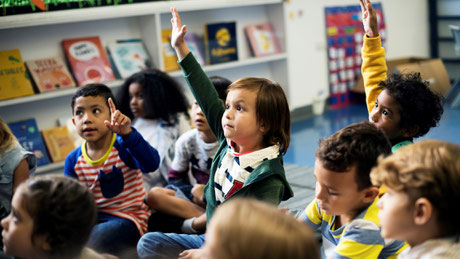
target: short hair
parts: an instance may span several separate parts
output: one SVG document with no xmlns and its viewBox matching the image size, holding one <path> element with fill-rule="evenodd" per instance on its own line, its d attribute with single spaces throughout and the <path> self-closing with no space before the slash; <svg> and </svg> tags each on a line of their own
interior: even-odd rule
<svg viewBox="0 0 460 259">
<path fill-rule="evenodd" d="M 236 198 L 224 203 L 218 207 L 209 224 L 208 230 L 213 229 L 216 235 L 214 240 L 217 244 L 225 258 L 254 259 L 272 259 L 279 258 L 302 259 L 319 259 L 319 248 L 312 232 L 305 224 L 296 220 L 291 216 L 285 214 L 272 205 L 264 202 L 251 199 Z"/>
<path fill-rule="evenodd" d="M 188 119 L 189 117 L 188 110 L 189 104 L 179 84 L 171 77 L 166 73 L 157 69 L 151 69 L 138 72 L 130 76 L 122 85 L 117 95 L 120 103 L 119 108 L 120 111 L 131 119 L 135 118 L 130 108 L 130 101 L 129 86 L 133 83 L 137 83 L 142 87 L 142 91 L 144 98 L 144 110 L 146 115 L 145 118 L 152 119 L 161 119 L 173 125 L 177 120 L 178 113 L 183 113 Z"/>
<path fill-rule="evenodd" d="M 334 172 L 345 172 L 349 170 L 354 166 L 356 167 L 356 182 L 359 190 L 372 186 L 369 175 L 372 168 L 376 165 L 378 157 L 382 155 L 387 155 L 391 153 L 391 145 L 388 139 L 382 130 L 378 128 L 368 121 L 361 122 L 352 124 L 342 129 L 325 139 L 320 140 L 318 149 L 316 151 L 315 155 L 318 160 L 322 162 L 323 167 Z"/>
<path fill-rule="evenodd" d="M 97 208 L 92 194 L 83 184 L 72 178 L 61 176 L 36 176 L 29 179 L 20 185 L 23 201 L 23 205 L 28 214 L 34 219 L 34 224 L 31 237 L 32 244 L 37 236 L 45 236 L 51 248 L 49 255 L 55 258 L 70 258 L 79 254 L 86 243 L 97 218 Z"/>
<path fill-rule="evenodd" d="M 399 126 L 403 129 L 409 129 L 416 126 L 418 129 L 417 133 L 413 136 L 415 138 L 423 136 L 428 132 L 430 128 L 435 127 L 438 123 L 443 113 L 443 99 L 432 91 L 429 87 L 429 82 L 423 81 L 419 73 L 408 73 L 406 74 L 392 74 L 388 76 L 386 80 L 380 82 L 379 86 L 388 92 L 389 95 L 400 105 L 401 109 L 400 113 L 401 117 Z"/>
<path fill-rule="evenodd" d="M 229 80 L 223 77 L 219 76 L 211 76 L 209 78 L 214 86 L 217 92 L 220 99 L 224 101 L 226 100 L 226 99 L 228 88 L 231 84 L 232 82 Z"/>
<path fill-rule="evenodd" d="M 236 89 L 245 89 L 257 91 L 256 110 L 257 122 L 265 127 L 266 131 L 263 137 L 263 144 L 266 146 L 279 145 L 280 153 L 284 155 L 286 153 L 290 143 L 290 129 L 291 125 L 289 105 L 283 89 L 280 84 L 276 83 L 264 78 L 246 77 L 233 82 L 229 87 L 229 91 Z"/>
<path fill-rule="evenodd" d="M 88 84 L 79 88 L 78 88 L 77 92 L 73 95 L 71 102 L 72 111 L 72 115 L 74 112 L 74 108 L 75 102 L 78 97 L 85 97 L 89 96 L 96 97 L 100 96 L 104 98 L 105 100 L 106 105 L 110 108 L 108 101 L 110 97 L 117 107 L 117 103 L 115 98 L 110 88 L 103 84 L 97 83 L 93 83 L 95 84 Z"/>
<path fill-rule="evenodd" d="M 372 182 L 377 185 L 383 184 L 392 189 L 406 193 L 413 203 L 419 198 L 423 197 L 429 200 L 436 210 L 437 220 L 444 235 L 460 234 L 460 223 L 457 218 L 460 213 L 460 208 L 457 203 L 460 198 L 460 146 L 452 143 L 436 140 L 424 140 L 403 147 L 393 154 L 385 158 L 380 158 L 378 162 L 378 166 L 372 170 L 371 175 Z"/>
<path fill-rule="evenodd" d="M 8 126 L 4 120 L 0 117 L 0 154 L 5 151 L 13 147 L 17 141 L 16 137 L 13 134 Z"/>
</svg>

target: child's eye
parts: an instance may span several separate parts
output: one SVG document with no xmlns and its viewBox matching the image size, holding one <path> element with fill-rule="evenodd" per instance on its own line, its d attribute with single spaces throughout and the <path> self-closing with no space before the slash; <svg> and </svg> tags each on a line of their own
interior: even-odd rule
<svg viewBox="0 0 460 259">
<path fill-rule="evenodd" d="M 77 111 L 76 110 L 75 115 L 79 116 L 82 115 L 82 111 Z"/>
<path fill-rule="evenodd" d="M 237 106 L 237 110 L 239 111 L 242 111 L 243 109 L 243 107 L 241 106 Z"/>
<path fill-rule="evenodd" d="M 382 113 L 384 114 L 382 115 L 389 116 L 389 114 L 385 109 Z"/>
<path fill-rule="evenodd" d="M 95 109 L 94 108 L 93 113 L 97 114 L 101 113 L 100 109 Z"/>
<path fill-rule="evenodd" d="M 225 105 L 225 109 L 227 110 L 231 107 L 229 105 Z"/>
<path fill-rule="evenodd" d="M 375 106 L 376 107 L 378 107 L 378 103 L 376 101 Z"/>
</svg>

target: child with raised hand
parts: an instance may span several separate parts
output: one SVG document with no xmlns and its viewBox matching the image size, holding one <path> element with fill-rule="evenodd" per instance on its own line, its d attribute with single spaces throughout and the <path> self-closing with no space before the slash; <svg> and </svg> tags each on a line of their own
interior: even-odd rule
<svg viewBox="0 0 460 259">
<path fill-rule="evenodd" d="M 219 206 L 209 224 L 207 235 L 207 239 L 203 248 L 202 258 L 215 259 L 277 259 L 281 258 L 298 259 L 319 259 L 319 248 L 313 233 L 307 227 L 290 216 L 283 213 L 279 209 L 272 205 L 251 199 L 234 199 Z M 233 224 L 228 224 L 230 220 Z"/>
<path fill-rule="evenodd" d="M 93 196 L 83 184 L 71 178 L 60 176 L 40 176 L 31 178 L 19 186 L 13 197 L 11 213 L 0 222 L 3 228 L 2 235 L 4 243 L 3 247 L 6 255 L 28 259 L 34 258 L 39 259 L 57 258 L 74 259 L 98 259 L 105 258 L 84 246 L 96 221 L 97 211 Z"/>
<path fill-rule="evenodd" d="M 433 140 L 424 140 L 402 148 L 391 156 L 379 160 L 378 165 L 371 171 L 371 179 L 374 184 L 379 185 L 384 184 L 388 189 L 378 203 L 382 237 L 407 241 L 410 247 L 401 253 L 397 258 L 460 258 L 460 224 L 458 217 L 460 210 L 458 203 L 460 199 L 460 146 L 448 142 Z"/>
<path fill-rule="evenodd" d="M 158 151 L 160 158 L 160 167 L 155 171 L 148 174 L 143 174 L 144 184 L 147 191 L 152 187 L 157 186 L 163 186 L 167 183 L 168 171 L 171 166 L 174 154 L 175 143 L 178 137 L 190 129 L 188 109 L 189 105 L 180 85 L 166 73 L 157 69 L 152 69 L 135 73 L 125 80 L 118 93 L 119 110 L 133 121 L 133 125 L 148 143 Z"/>
<path fill-rule="evenodd" d="M 319 229 L 322 235 L 322 244 L 327 258 L 386 258 L 397 254 L 406 247 L 402 241 L 385 240 L 380 234 L 377 203 L 379 191 L 378 187 L 373 186 L 370 180 L 370 170 L 376 165 L 378 157 L 387 155 L 391 153 L 391 146 L 384 133 L 370 122 L 361 122 L 345 127 L 326 139 L 321 140 L 315 155 L 314 175 L 316 179 L 315 198 L 298 218 L 314 229 Z"/>
<path fill-rule="evenodd" d="M 413 139 L 425 135 L 431 127 L 435 127 L 443 114 L 442 99 L 430 90 L 428 86 L 428 82 L 422 80 L 419 73 L 403 74 L 394 74 L 387 76 L 387 69 L 385 61 L 385 50 L 381 45 L 381 41 L 377 26 L 377 16 L 369 0 L 360 0 L 365 34 L 363 42 L 362 56 L 363 60 L 362 67 L 362 74 L 364 81 L 367 105 L 369 113 L 369 121 L 384 131 L 391 143 L 393 152 L 405 145 L 412 143 Z"/>
<path fill-rule="evenodd" d="M 193 103 L 191 111 L 192 122 L 195 128 L 183 134 L 176 142 L 174 159 L 168 175 L 168 184 L 165 188 L 159 187 L 155 187 L 150 190 L 148 194 L 147 203 L 149 207 L 155 210 L 149 220 L 149 231 L 196 233 L 202 229 L 193 229 L 192 225 L 196 217 L 201 216 L 204 212 L 205 204 L 202 199 L 204 185 L 208 182 L 212 160 L 217 151 L 219 144 L 197 102 Z M 225 102 L 228 87 L 232 82 L 224 77 L 214 76 L 210 78 L 219 96 L 223 103 Z M 189 171 L 191 172 L 190 178 Z"/>
<path fill-rule="evenodd" d="M 288 104 L 283 90 L 280 85 L 269 80 L 261 78 L 242 78 L 232 83 L 229 88 L 224 108 L 211 82 L 188 49 L 184 41 L 186 27 L 181 25 L 180 18 L 175 8 L 172 8 L 172 31 L 171 44 L 175 49 L 186 80 L 207 120 L 210 127 L 220 144 L 219 148 L 211 166 L 210 179 L 204 190 L 206 201 L 206 219 L 211 219 L 216 207 L 227 200 L 237 197 L 251 197 L 277 205 L 282 201 L 292 197 L 292 191 L 286 179 L 283 164 L 282 155 L 286 152 L 289 145 L 290 129 L 290 114 Z M 204 235 L 166 234 L 155 232 L 144 235 L 138 243 L 138 253 L 141 258 L 148 258 L 177 257 L 180 252 L 187 249 L 200 248 L 204 241 Z"/>
<path fill-rule="evenodd" d="M 131 120 L 116 109 L 112 93 L 108 87 L 102 84 L 90 84 L 78 89 L 72 100 L 71 104 L 73 115 L 72 120 L 80 136 L 85 140 L 81 146 L 77 148 L 68 155 L 65 162 L 65 175 L 77 179 L 85 184 L 93 194 L 98 210 L 98 222 L 92 230 L 88 243 L 89 247 L 103 253 L 118 254 L 124 252 L 123 250 L 135 247 L 138 240 L 147 229 L 147 221 L 151 211 L 144 202 L 145 194 L 142 178 L 142 173 L 154 172 L 158 167 L 159 161 L 158 152 L 146 142 L 138 132 L 131 125 Z"/>
</svg>

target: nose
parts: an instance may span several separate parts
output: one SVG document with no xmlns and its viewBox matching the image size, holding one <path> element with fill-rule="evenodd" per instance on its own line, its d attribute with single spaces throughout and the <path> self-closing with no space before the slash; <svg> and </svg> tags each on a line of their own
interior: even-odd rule
<svg viewBox="0 0 460 259">
<path fill-rule="evenodd" d="M 229 108 L 231 109 L 227 109 L 224 113 L 224 117 L 228 119 L 232 119 L 233 117 L 233 109 Z"/>
<path fill-rule="evenodd" d="M 133 96 L 130 100 L 130 105 L 134 105 L 137 104 L 137 98 Z"/>
<path fill-rule="evenodd" d="M 371 111 L 369 115 L 369 121 L 372 122 L 378 122 L 379 116 L 380 112 L 379 114 L 378 108 L 374 107 Z"/>
<path fill-rule="evenodd" d="M 8 223 L 10 215 L 8 215 L 8 216 L 1 220 L 1 225 L 4 230 L 8 230 Z"/>
<path fill-rule="evenodd" d="M 90 123 L 92 120 L 90 113 L 86 112 L 84 114 L 83 120 L 85 124 Z"/>
<path fill-rule="evenodd" d="M 316 182 L 315 191 L 315 197 L 319 200 L 324 200 L 324 191 L 323 189 L 318 182 Z"/>
</svg>

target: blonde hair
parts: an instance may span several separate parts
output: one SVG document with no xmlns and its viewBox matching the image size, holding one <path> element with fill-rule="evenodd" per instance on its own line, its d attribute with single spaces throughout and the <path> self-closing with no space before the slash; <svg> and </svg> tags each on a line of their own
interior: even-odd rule
<svg viewBox="0 0 460 259">
<path fill-rule="evenodd" d="M 208 233 L 214 231 L 215 235 L 210 238 L 215 238 L 214 242 L 218 246 L 220 258 L 257 259 L 270 259 L 281 258 L 300 259 L 319 258 L 319 249 L 315 239 L 311 231 L 302 223 L 297 221 L 292 217 L 285 214 L 275 207 L 260 201 L 248 199 L 235 199 L 222 204 L 216 211 L 211 221 L 208 229 Z"/>
<path fill-rule="evenodd" d="M 5 151 L 11 148 L 17 143 L 17 139 L 16 138 L 13 134 L 8 126 L 0 116 L 0 153 Z"/>
<path fill-rule="evenodd" d="M 437 213 L 437 221 L 445 235 L 456 234 L 460 233 L 460 223 L 457 218 L 460 213 L 460 208 L 457 203 L 460 198 L 460 146 L 455 144 L 436 140 L 425 140 L 407 146 L 402 148 L 392 155 L 386 158 L 379 158 L 378 165 L 371 172 L 371 180 L 374 185 L 385 185 L 394 190 L 406 193 L 411 200 L 415 202 L 418 198 L 424 197 L 431 202 Z"/>
</svg>

